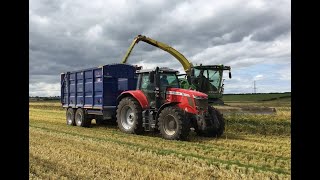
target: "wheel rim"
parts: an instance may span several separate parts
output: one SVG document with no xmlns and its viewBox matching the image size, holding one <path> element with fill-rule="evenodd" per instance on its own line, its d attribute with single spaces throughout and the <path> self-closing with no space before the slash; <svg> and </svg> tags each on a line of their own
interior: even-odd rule
<svg viewBox="0 0 320 180">
<path fill-rule="evenodd" d="M 164 131 L 167 135 L 171 135 L 170 136 L 175 134 L 177 130 L 177 123 L 175 119 L 172 115 L 167 115 L 165 119 L 163 127 Z"/>
<path fill-rule="evenodd" d="M 81 125 L 82 121 L 82 114 L 81 113 L 77 113 L 76 117 L 76 121 L 77 125 Z"/>
<path fill-rule="evenodd" d="M 72 116 L 71 112 L 68 112 L 67 117 L 67 122 L 68 124 L 72 124 Z"/>
<path fill-rule="evenodd" d="M 134 124 L 134 120 L 135 116 L 133 111 L 130 106 L 126 106 L 122 108 L 121 113 L 121 123 L 124 129 L 125 128 L 127 130 L 132 128 Z"/>
</svg>

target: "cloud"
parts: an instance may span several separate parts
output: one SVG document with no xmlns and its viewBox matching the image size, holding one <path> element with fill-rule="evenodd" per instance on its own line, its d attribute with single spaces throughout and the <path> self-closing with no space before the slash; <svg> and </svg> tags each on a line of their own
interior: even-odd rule
<svg viewBox="0 0 320 180">
<path fill-rule="evenodd" d="M 261 74 L 257 75 L 254 77 L 254 80 L 259 80 L 263 79 L 264 76 Z"/>
<path fill-rule="evenodd" d="M 56 96 L 60 91 L 60 83 L 52 83 L 52 84 L 40 82 L 41 83 L 35 83 L 29 84 L 29 95 L 32 96 Z"/>
<path fill-rule="evenodd" d="M 99 0 L 88 1 L 82 0 L 31 0 L 29 6 L 29 59 L 30 87 L 39 86 L 47 87 L 60 82 L 59 74 L 63 72 L 98 66 L 111 63 L 120 63 L 134 37 L 139 34 L 143 34 L 173 47 L 182 53 L 194 64 L 223 64 L 230 65 L 235 73 L 239 68 L 254 66 L 260 63 L 270 63 L 279 64 L 274 71 L 283 71 L 283 64 L 291 62 L 291 2 L 286 0 L 275 1 L 259 0 L 250 1 L 240 0 L 221 1 L 217 0 L 181 1 L 165 1 L 157 0 L 153 1 L 141 0 L 128 1 L 124 0 L 113 1 Z M 162 66 L 168 66 L 183 72 L 181 64 L 168 53 L 151 46 L 143 42 L 139 42 L 134 49 L 128 61 L 129 63 L 144 65 L 151 68 L 157 65 Z M 283 80 L 289 81 L 288 74 L 284 77 L 280 76 Z M 39 92 L 29 88 L 31 95 Z M 53 92 L 42 91 L 52 95 Z M 242 79 L 250 78 L 243 75 Z M 57 90 L 56 95 L 60 95 Z"/>
<path fill-rule="evenodd" d="M 102 32 L 103 30 L 101 26 L 97 24 L 97 25 L 94 26 L 89 29 L 86 33 L 86 35 L 85 33 L 87 39 L 91 41 L 94 40 L 99 40 L 97 39 L 101 38 Z"/>
<path fill-rule="evenodd" d="M 45 25 L 49 25 L 50 21 L 48 18 L 49 17 L 44 16 L 40 16 L 32 13 L 32 10 L 29 14 L 30 20 L 32 22 L 35 24 L 40 25 L 38 26 Z"/>
</svg>

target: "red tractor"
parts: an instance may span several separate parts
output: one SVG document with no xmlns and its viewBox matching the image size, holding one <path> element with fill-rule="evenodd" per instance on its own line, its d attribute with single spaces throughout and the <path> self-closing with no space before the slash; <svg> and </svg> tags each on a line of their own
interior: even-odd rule
<svg viewBox="0 0 320 180">
<path fill-rule="evenodd" d="M 192 90 L 180 89 L 179 82 L 177 75 L 178 71 L 167 68 L 160 68 L 158 67 L 151 70 L 146 69 L 137 71 L 138 77 L 137 86 L 137 90 L 130 90 L 122 92 L 117 99 L 118 103 L 116 115 L 118 126 L 122 132 L 129 133 L 139 134 L 145 131 L 155 131 L 159 130 L 163 138 L 173 140 L 183 140 L 187 139 L 192 126 L 198 135 L 212 137 L 219 137 L 224 133 L 225 123 L 222 114 L 216 109 L 208 105 L 208 97 L 206 94 Z"/>
</svg>

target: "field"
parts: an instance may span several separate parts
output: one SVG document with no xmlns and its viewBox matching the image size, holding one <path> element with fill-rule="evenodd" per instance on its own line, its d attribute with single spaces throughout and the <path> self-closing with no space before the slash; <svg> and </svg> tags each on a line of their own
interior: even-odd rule
<svg viewBox="0 0 320 180">
<path fill-rule="evenodd" d="M 91 128 L 84 128 L 66 125 L 65 112 L 60 106 L 59 102 L 29 102 L 29 173 L 30 179 L 291 179 L 291 102 L 283 99 L 270 101 L 253 101 L 249 102 L 231 101 L 225 103 L 232 105 L 238 105 L 271 106 L 276 108 L 277 112 L 273 114 L 256 115 L 252 114 L 226 114 L 226 131 L 221 138 L 212 138 L 198 137 L 193 131 L 189 141 L 171 141 L 162 139 L 158 134 L 148 133 L 141 135 L 128 135 L 119 131 L 116 125 L 96 125 L 93 119 Z"/>
<path fill-rule="evenodd" d="M 223 100 L 226 101 L 240 101 L 242 102 L 247 101 L 269 101 L 276 100 L 287 101 L 291 101 L 291 92 L 287 92 L 289 93 L 273 93 L 255 94 L 226 94 L 223 96 Z"/>
</svg>

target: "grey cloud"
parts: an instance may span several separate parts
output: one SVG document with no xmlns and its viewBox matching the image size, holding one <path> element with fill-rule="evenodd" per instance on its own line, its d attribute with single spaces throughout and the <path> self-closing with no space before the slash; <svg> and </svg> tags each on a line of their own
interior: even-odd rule
<svg viewBox="0 0 320 180">
<path fill-rule="evenodd" d="M 50 75 L 30 75 L 29 79 L 29 83 L 30 85 L 43 82 L 44 83 L 51 84 L 60 83 L 60 74 L 58 74 L 54 76 Z"/>
<path fill-rule="evenodd" d="M 291 30 L 290 20 L 288 18 L 288 21 L 282 22 L 281 23 L 274 26 L 265 27 L 265 28 L 257 30 L 257 31 L 253 33 L 253 35 L 251 39 L 257 41 L 271 41 L 278 37 L 280 35 L 290 32 Z"/>
<path fill-rule="evenodd" d="M 285 1 L 280 3 L 265 0 L 262 8 L 256 8 L 245 1 L 235 1 L 231 4 L 219 1 L 136 1 L 73 1 L 53 0 L 47 1 L 31 0 L 29 11 L 29 62 L 30 83 L 42 82 L 47 83 L 59 83 L 59 74 L 62 72 L 92 67 L 104 64 L 120 62 L 126 52 L 134 37 L 139 34 L 143 34 L 157 40 L 168 44 L 182 53 L 195 64 L 205 61 L 209 63 L 228 63 L 237 66 L 246 66 L 266 60 L 270 54 L 260 52 L 257 47 L 254 51 L 230 49 L 235 48 L 247 47 L 245 43 L 255 40 L 260 48 L 265 48 L 265 43 L 271 43 L 291 31 L 290 12 L 290 2 Z M 148 62 L 149 65 L 158 64 L 170 65 L 175 68 L 181 68 L 180 64 L 169 54 L 147 44 L 141 41 L 134 49 L 128 63 L 138 64 L 142 61 Z M 291 53 L 281 54 L 276 57 L 290 61 Z M 218 6 L 211 13 L 205 8 Z M 256 59 L 247 64 L 245 59 Z M 211 49 L 215 47 L 221 47 L 221 50 Z M 251 37 L 249 41 L 243 41 L 247 37 Z M 242 46 L 229 46 L 238 43 Z"/>
</svg>

